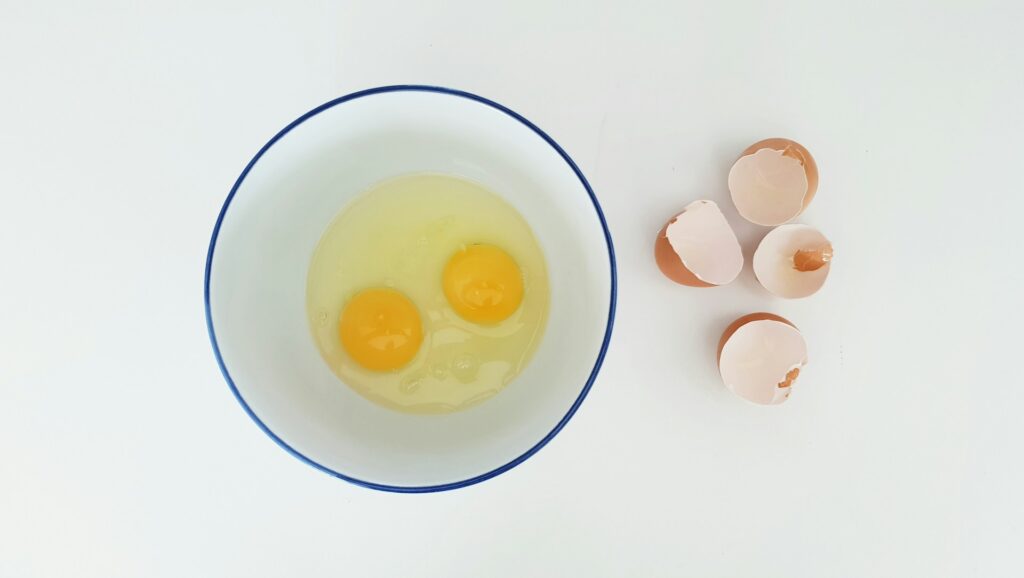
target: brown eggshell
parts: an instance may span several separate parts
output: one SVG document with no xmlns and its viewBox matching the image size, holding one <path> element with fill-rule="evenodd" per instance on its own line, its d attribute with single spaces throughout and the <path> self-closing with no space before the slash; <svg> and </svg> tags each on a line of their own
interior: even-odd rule
<svg viewBox="0 0 1024 578">
<path fill-rule="evenodd" d="M 727 327 L 720 340 L 718 352 L 718 368 L 726 387 L 743 399 L 760 405 L 775 405 L 783 403 L 789 398 L 794 384 L 807 362 L 807 343 L 800 331 L 789 321 L 775 314 L 760 312 L 741 317 Z"/>
<path fill-rule="evenodd" d="M 808 225 L 793 223 L 788 223 L 774 228 L 762 239 L 754 253 L 752 263 L 755 276 L 763 287 L 774 295 L 788 299 L 804 298 L 814 294 L 823 287 L 831 269 L 834 253 L 833 245 L 820 231 Z"/>
<path fill-rule="evenodd" d="M 666 236 L 667 228 L 674 218 L 661 229 L 655 243 L 654 252 L 656 263 L 663 274 L 671 280 L 680 284 L 693 287 L 714 287 L 715 285 L 702 281 L 684 265 L 677 254 L 671 246 Z"/>
<path fill-rule="evenodd" d="M 745 315 L 737 319 L 726 328 L 721 336 L 717 351 L 717 362 L 721 361 L 721 355 L 726 343 L 739 328 L 746 324 L 754 321 L 771 320 L 785 323 L 797 329 L 795 325 L 788 320 L 780 316 L 766 312 L 758 312 Z"/>
<path fill-rule="evenodd" d="M 790 139 L 776 137 L 762 140 L 751 145 L 741 153 L 740 158 L 754 153 L 765 148 L 782 151 L 783 155 L 797 160 L 803 165 L 807 178 L 808 188 L 802 203 L 803 209 L 806 209 L 815 196 L 819 180 L 818 169 L 814 158 L 804 146 Z"/>
</svg>

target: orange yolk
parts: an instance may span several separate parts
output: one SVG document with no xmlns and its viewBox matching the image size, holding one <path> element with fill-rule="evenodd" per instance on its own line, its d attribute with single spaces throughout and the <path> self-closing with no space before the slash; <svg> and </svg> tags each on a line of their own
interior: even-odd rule
<svg viewBox="0 0 1024 578">
<path fill-rule="evenodd" d="M 419 350 L 422 340 L 422 325 L 418 309 L 405 295 L 393 289 L 378 288 L 364 290 L 353 297 L 345 306 L 340 316 L 339 333 L 342 345 L 347 352 L 359 365 L 374 371 L 385 371 L 398 369 L 411 361 Z"/>
<path fill-rule="evenodd" d="M 522 274 L 518 265 L 505 251 L 492 245 L 474 244 L 457 251 L 450 259 L 443 272 L 442 283 L 446 298 L 457 314 L 466 320 L 480 324 L 495 324 L 509 317 L 518 309 L 522 301 L 524 290 Z"/>
</svg>

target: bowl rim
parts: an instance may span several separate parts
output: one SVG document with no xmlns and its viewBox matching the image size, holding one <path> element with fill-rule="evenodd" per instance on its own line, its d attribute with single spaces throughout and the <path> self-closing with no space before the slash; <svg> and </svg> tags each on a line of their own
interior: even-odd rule
<svg viewBox="0 0 1024 578">
<path fill-rule="evenodd" d="M 589 183 L 574 161 L 556 141 L 529 120 L 502 104 L 466 91 L 431 85 L 404 84 L 383 86 L 361 90 L 333 99 L 310 110 L 287 125 L 264 144 L 244 168 L 227 195 L 214 225 L 207 253 L 204 280 L 204 301 L 207 330 L 215 358 L 222 374 L 235 398 L 258 427 L 279 446 L 297 459 L 318 470 L 356 485 L 376 490 L 401 493 L 425 493 L 451 490 L 476 484 L 497 476 L 519 465 L 537 452 L 555 437 L 573 416 L 588 394 L 604 361 L 612 334 L 617 300 L 617 268 L 612 238 L 602 209 Z M 486 105 L 507 115 L 533 131 L 558 153 L 577 177 L 589 196 L 602 227 L 607 246 L 611 277 L 610 300 L 605 334 L 593 368 L 581 391 L 566 413 L 553 428 L 538 442 L 514 459 L 485 473 L 466 479 L 434 485 L 418 486 L 401 486 L 378 483 L 357 478 L 332 469 L 299 452 L 276 434 L 257 416 L 240 393 L 227 369 L 220 351 L 212 318 L 210 300 L 210 283 L 213 259 L 222 222 L 233 199 L 251 169 L 274 144 L 293 129 L 321 112 L 355 99 L 392 92 L 427 92 L 462 98 Z"/>
</svg>

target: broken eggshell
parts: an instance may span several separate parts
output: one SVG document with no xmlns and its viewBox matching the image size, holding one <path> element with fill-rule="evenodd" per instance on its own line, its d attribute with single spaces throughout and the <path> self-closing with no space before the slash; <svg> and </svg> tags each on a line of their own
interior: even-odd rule
<svg viewBox="0 0 1024 578">
<path fill-rule="evenodd" d="M 776 226 L 787 222 L 798 216 L 808 205 L 814 197 L 818 184 L 818 170 L 814 159 L 806 148 L 792 140 L 781 138 L 770 138 L 756 143 L 744 150 L 729 172 L 728 185 L 732 199 L 740 215 L 753 223 L 766 226 Z"/>
<path fill-rule="evenodd" d="M 780 297 L 793 299 L 807 297 L 817 292 L 823 285 L 829 273 L 833 252 L 833 248 L 829 240 L 819 231 L 811 226 L 800 224 L 787 224 L 775 228 L 764 237 L 755 251 L 752 261 L 755 275 L 760 283 L 770 292 Z"/>
<path fill-rule="evenodd" d="M 761 312 L 741 317 L 728 326 L 721 337 L 718 349 L 718 364 L 725 386 L 741 397 L 755 403 L 769 405 L 783 403 L 789 396 L 793 385 L 803 367 L 807 362 L 807 346 L 802 334 L 791 322 L 777 315 Z"/>
<path fill-rule="evenodd" d="M 735 234 L 715 202 L 704 200 L 698 200 L 686 206 L 684 210 L 669 221 L 658 234 L 655 245 L 655 257 L 658 267 L 666 277 L 680 284 L 696 287 L 710 287 L 728 284 L 736 278 L 742 269 L 744 260 L 741 247 Z"/>
</svg>

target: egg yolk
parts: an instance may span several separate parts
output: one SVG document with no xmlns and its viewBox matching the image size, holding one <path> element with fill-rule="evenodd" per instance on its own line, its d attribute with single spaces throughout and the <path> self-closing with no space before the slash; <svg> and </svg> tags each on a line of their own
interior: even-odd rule
<svg viewBox="0 0 1024 578">
<path fill-rule="evenodd" d="M 518 265 L 505 251 L 492 245 L 474 244 L 462 248 L 452 256 L 444 269 L 442 283 L 447 300 L 458 315 L 469 321 L 481 324 L 495 324 L 507 318 L 518 309 L 522 301 L 524 289 L 522 274 Z"/>
<path fill-rule="evenodd" d="M 422 343 L 422 325 L 418 309 L 405 295 L 393 289 L 376 288 L 362 291 L 348 301 L 340 315 L 339 332 L 342 345 L 349 355 L 364 368 L 376 371 L 385 371 L 397 369 L 405 365 L 414 358 Z"/>
</svg>

